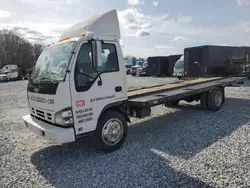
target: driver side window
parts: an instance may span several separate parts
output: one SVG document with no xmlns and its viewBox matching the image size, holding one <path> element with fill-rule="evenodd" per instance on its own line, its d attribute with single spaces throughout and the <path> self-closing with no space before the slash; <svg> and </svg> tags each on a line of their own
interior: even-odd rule
<svg viewBox="0 0 250 188">
<path fill-rule="evenodd" d="M 96 71 L 93 68 L 92 62 L 91 43 L 84 43 L 81 47 L 77 58 L 75 70 L 75 83 L 77 92 L 87 91 L 92 85 L 95 81 L 98 75 Z M 101 73 L 115 72 L 119 71 L 119 69 L 117 53 L 115 45 L 113 44 L 104 43 L 102 46 L 102 66 L 98 68 L 98 72 Z"/>
<path fill-rule="evenodd" d="M 76 90 L 79 91 L 85 91 L 89 89 L 97 76 L 97 72 L 93 69 L 91 60 L 91 56 L 89 56 L 89 54 L 91 51 L 91 44 L 89 43 L 85 43 L 82 45 L 77 58 L 75 70 L 75 78 Z"/>
</svg>

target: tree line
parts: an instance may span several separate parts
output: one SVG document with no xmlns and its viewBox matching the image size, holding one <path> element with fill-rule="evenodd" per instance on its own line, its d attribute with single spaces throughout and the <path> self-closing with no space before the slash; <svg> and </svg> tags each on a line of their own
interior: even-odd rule
<svg viewBox="0 0 250 188">
<path fill-rule="evenodd" d="M 0 69 L 4 66 L 9 64 L 13 64 L 21 66 L 25 69 L 31 69 L 34 65 L 37 59 L 41 53 L 44 47 L 43 45 L 39 44 L 32 44 L 27 40 L 17 33 L 11 30 L 3 29 L 5 30 L 0 30 Z"/>
</svg>

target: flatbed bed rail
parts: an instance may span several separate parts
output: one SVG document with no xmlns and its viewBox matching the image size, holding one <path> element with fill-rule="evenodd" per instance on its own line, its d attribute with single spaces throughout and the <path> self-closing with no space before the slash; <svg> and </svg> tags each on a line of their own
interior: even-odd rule
<svg viewBox="0 0 250 188">
<path fill-rule="evenodd" d="M 129 91 L 128 97 L 129 95 L 128 103 L 130 107 L 151 107 L 155 106 L 176 100 L 180 100 L 186 97 L 187 97 L 199 94 L 203 92 L 205 92 L 217 87 L 224 87 L 243 82 L 246 80 L 246 77 L 227 77 L 225 78 L 220 78 L 197 80 L 198 81 L 193 80 L 193 82 L 187 81 L 187 84 L 185 81 L 171 86 L 171 84 L 166 84 L 166 86 L 161 86 L 158 88 L 154 88 L 153 90 L 145 89 L 143 94 L 143 90 L 138 90 L 136 95 L 135 90 L 133 94 L 132 95 Z"/>
</svg>

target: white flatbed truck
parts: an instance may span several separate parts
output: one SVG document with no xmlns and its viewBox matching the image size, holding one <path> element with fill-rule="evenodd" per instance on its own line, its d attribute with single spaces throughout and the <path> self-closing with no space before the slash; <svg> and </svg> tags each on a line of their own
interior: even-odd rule
<svg viewBox="0 0 250 188">
<path fill-rule="evenodd" d="M 60 143 L 68 143 L 73 142 L 80 138 L 88 135 L 92 135 L 94 139 L 96 148 L 106 152 L 111 152 L 120 148 L 123 144 L 127 135 L 128 123 L 130 123 L 130 117 L 144 118 L 151 115 L 151 107 L 159 105 L 177 105 L 181 99 L 189 102 L 196 100 L 200 100 L 203 107 L 211 111 L 219 111 L 225 100 L 224 87 L 244 81 L 245 77 L 207 78 L 199 78 L 190 80 L 178 81 L 174 83 L 132 90 L 127 91 L 127 77 L 124 62 L 123 53 L 119 42 L 120 38 L 120 32 L 118 19 L 116 10 L 112 11 L 96 16 L 71 27 L 63 33 L 58 43 L 51 46 L 44 50 L 39 57 L 33 70 L 30 76 L 27 88 L 27 95 L 30 114 L 23 117 L 25 125 L 34 133 L 49 140 Z"/>
</svg>

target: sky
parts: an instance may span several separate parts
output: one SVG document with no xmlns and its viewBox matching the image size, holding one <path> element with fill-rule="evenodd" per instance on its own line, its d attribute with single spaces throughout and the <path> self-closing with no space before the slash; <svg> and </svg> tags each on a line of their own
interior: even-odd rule
<svg viewBox="0 0 250 188">
<path fill-rule="evenodd" d="M 121 43 L 124 55 L 130 55 L 138 57 L 145 57 L 160 55 L 164 56 L 176 54 L 183 54 L 184 48 L 201 45 L 217 45 L 250 46 L 250 0 L 152 0 L 67 0 L 63 1 L 57 0 L 0 0 L 0 29 L 12 29 L 18 32 L 32 43 L 37 42 L 48 44 L 55 42 L 65 29 L 94 15 L 114 9 L 118 11 L 121 34 Z"/>
</svg>

